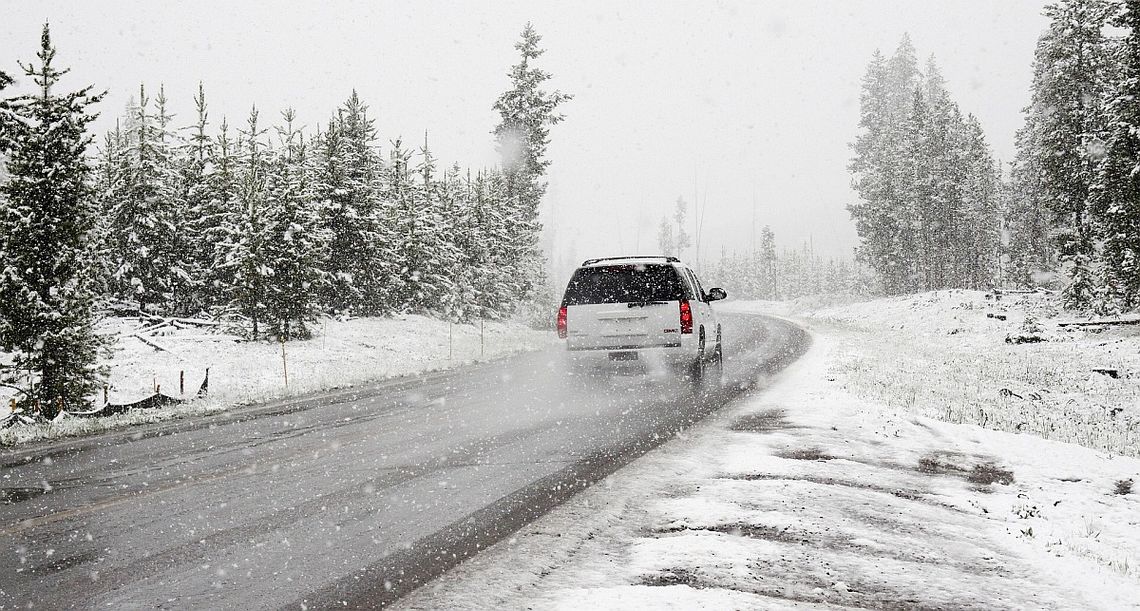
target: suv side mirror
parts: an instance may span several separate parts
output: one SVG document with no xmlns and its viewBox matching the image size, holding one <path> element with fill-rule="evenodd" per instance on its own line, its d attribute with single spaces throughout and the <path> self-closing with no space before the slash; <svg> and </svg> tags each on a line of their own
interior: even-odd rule
<svg viewBox="0 0 1140 611">
<path fill-rule="evenodd" d="M 727 294 L 725 290 L 721 288 L 712 288 L 707 292 L 706 300 L 710 302 L 713 301 L 722 300 L 727 298 Z"/>
</svg>

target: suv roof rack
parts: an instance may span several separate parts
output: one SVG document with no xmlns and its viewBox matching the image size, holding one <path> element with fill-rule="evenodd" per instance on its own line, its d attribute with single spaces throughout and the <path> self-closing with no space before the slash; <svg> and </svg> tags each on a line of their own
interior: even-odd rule
<svg viewBox="0 0 1140 611">
<path fill-rule="evenodd" d="M 608 257 L 588 259 L 583 262 L 582 266 L 592 265 L 599 262 L 628 259 L 662 259 L 668 262 L 673 262 L 680 263 L 680 259 L 674 256 L 618 256 L 614 257 Z"/>
</svg>

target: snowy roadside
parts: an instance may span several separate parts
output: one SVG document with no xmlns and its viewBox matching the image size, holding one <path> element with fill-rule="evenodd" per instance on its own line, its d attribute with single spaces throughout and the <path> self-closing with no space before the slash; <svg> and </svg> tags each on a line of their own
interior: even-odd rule
<svg viewBox="0 0 1140 611">
<path fill-rule="evenodd" d="M 367 382 L 434 371 L 544 347 L 552 342 L 552 333 L 533 330 L 518 322 L 486 322 L 484 326 L 455 324 L 414 314 L 389 318 L 361 318 L 344 321 L 325 319 L 316 326 L 314 339 L 286 343 L 283 363 L 282 345 L 263 342 L 232 342 L 193 329 L 171 330 L 168 335 L 148 339 L 164 348 L 160 350 L 131 335 L 141 325 L 133 318 L 111 318 L 101 323 L 97 332 L 116 337 L 111 357 L 103 363 L 110 367 L 109 397 L 112 402 L 132 402 L 151 395 L 158 386 L 163 393 L 179 397 L 180 376 L 184 376 L 184 396 L 193 397 L 209 367 L 209 391 L 208 398 L 166 408 L 138 410 L 115 416 L 91 418 L 64 417 L 53 423 L 16 426 L 0 431 L 0 446 L 91 433 L 137 424 L 219 412 L 237 405 L 257 403 L 325 390 L 349 387 Z M 284 382 L 287 364 L 288 385 Z"/>
<path fill-rule="evenodd" d="M 673 440 L 402 601 L 402 608 L 709 608 L 865 607 L 998 608 L 1135 608 L 1140 598 L 1140 494 L 1119 494 L 1117 482 L 1140 478 L 1140 460 L 1108 454 L 1084 447 L 914 415 L 904 407 L 858 398 L 848 391 L 842 368 L 849 347 L 827 329 L 814 331 L 814 346 L 804 358 L 774 379 L 772 386 L 725 409 L 692 431 Z"/>
<path fill-rule="evenodd" d="M 830 371 L 855 395 L 943 421 L 977 424 L 992 429 L 1025 433 L 1140 458 L 1140 325 L 1096 327 L 1060 326 L 1077 318 L 1057 308 L 1054 296 L 1035 294 L 1007 294 L 998 299 L 979 291 L 947 290 L 828 307 L 794 304 L 790 315 L 834 337 L 841 350 Z"/>
</svg>

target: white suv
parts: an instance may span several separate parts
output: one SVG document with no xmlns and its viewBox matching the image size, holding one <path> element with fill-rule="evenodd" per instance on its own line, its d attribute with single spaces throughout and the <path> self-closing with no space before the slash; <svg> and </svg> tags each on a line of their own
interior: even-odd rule
<svg viewBox="0 0 1140 611">
<path fill-rule="evenodd" d="M 648 371 L 682 368 L 697 384 L 714 372 L 718 382 L 723 368 L 721 326 L 710 304 L 727 296 L 723 289 L 713 288 L 706 293 L 693 271 L 674 257 L 655 256 L 588 259 L 573 274 L 566 289 L 557 318 L 558 336 L 566 340 L 567 353 L 573 366 L 618 366 L 641 365 Z"/>
</svg>

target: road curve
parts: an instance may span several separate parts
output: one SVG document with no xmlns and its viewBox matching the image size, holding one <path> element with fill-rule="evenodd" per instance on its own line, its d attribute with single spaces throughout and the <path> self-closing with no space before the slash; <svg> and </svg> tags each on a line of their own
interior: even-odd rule
<svg viewBox="0 0 1140 611">
<path fill-rule="evenodd" d="M 778 318 L 724 314 L 727 391 L 715 401 L 699 405 L 677 380 L 621 376 L 584 383 L 565 377 L 557 351 L 527 354 L 483 365 L 228 412 L 199 420 L 169 422 L 85 438 L 24 447 L 0 453 L 0 608 L 116 608 L 375 608 L 391 602 L 503 537 L 697 421 L 767 374 L 781 369 L 805 351 L 809 340 L 802 330 Z"/>
</svg>

